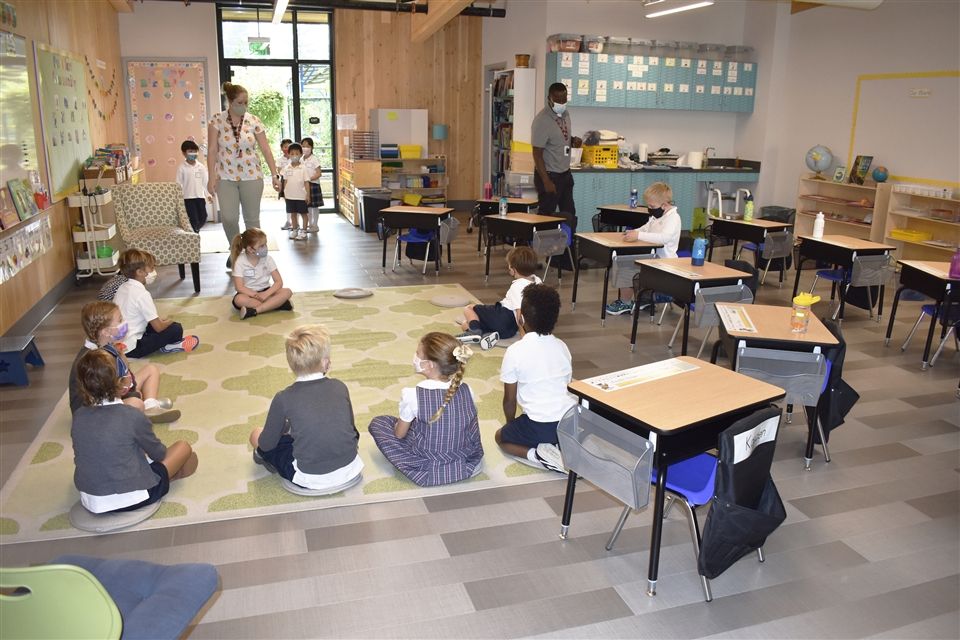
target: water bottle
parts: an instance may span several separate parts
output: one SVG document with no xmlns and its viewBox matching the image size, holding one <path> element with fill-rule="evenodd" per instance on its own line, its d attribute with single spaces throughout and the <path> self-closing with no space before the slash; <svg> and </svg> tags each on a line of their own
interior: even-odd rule
<svg viewBox="0 0 960 640">
<path fill-rule="evenodd" d="M 492 199 L 492 184 L 489 182 L 485 182 L 483 189 L 483 198 L 487 200 Z"/>
<path fill-rule="evenodd" d="M 630 190 L 629 205 L 630 208 L 637 208 L 639 199 L 638 189 L 634 188 Z"/>
<path fill-rule="evenodd" d="M 794 296 L 791 317 L 791 331 L 794 333 L 805 333 L 808 328 L 810 317 L 812 313 L 812 305 L 819 301 L 820 297 L 804 292 L 795 297 Z"/>
<path fill-rule="evenodd" d="M 825 219 L 822 211 L 817 214 L 815 219 L 812 234 L 813 239 L 822 239 L 824 233 Z"/>
<path fill-rule="evenodd" d="M 951 259 L 949 271 L 949 275 L 950 279 L 956 279 L 960 280 L 960 248 L 958 248 L 954 255 L 953 255 Z"/>
<path fill-rule="evenodd" d="M 705 261 L 707 242 L 705 238 L 696 238 L 693 244 L 691 261 L 693 266 L 703 266 Z"/>
<path fill-rule="evenodd" d="M 743 220 L 746 222 L 752 221 L 754 216 L 754 203 L 752 195 L 748 195 L 745 199 L 745 204 Z"/>
<path fill-rule="evenodd" d="M 499 216 L 506 217 L 508 212 L 508 200 L 505 196 L 500 198 L 499 203 Z"/>
</svg>

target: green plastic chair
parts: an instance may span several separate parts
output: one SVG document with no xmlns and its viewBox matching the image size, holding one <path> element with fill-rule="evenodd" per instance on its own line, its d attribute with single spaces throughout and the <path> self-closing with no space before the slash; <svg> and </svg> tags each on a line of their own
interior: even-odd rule
<svg viewBox="0 0 960 640">
<path fill-rule="evenodd" d="M 75 638 L 117 639 L 121 637 L 122 623 L 120 612 L 108 592 L 90 572 L 77 566 L 67 565 L 43 565 L 23 568 L 0 568 L 0 637 L 24 639 Z"/>
</svg>

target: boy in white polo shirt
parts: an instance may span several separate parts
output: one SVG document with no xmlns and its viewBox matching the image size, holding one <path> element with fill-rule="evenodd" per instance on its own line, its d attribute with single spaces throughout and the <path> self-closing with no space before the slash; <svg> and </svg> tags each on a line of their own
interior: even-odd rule
<svg viewBox="0 0 960 640">
<path fill-rule="evenodd" d="M 564 472 L 558 446 L 557 425 L 568 409 L 575 404 L 575 399 L 566 389 L 572 377 L 572 360 L 567 346 L 553 334 L 560 307 L 560 298 L 556 290 L 544 284 L 531 284 L 523 289 L 519 320 L 523 337 L 507 349 L 503 359 L 500 378 L 504 385 L 503 407 L 506 423 L 495 435 L 496 442 L 504 452 L 536 467 Z M 525 412 L 516 418 L 518 402 Z"/>
</svg>

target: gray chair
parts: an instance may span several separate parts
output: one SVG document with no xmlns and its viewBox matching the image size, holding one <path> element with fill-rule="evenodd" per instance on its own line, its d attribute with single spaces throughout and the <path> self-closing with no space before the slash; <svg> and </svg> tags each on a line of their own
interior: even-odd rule
<svg viewBox="0 0 960 640">
<path fill-rule="evenodd" d="M 736 371 L 743 374 L 779 387 L 786 391 L 784 402 L 788 405 L 800 405 L 804 407 L 807 415 L 808 428 L 818 430 L 823 449 L 825 461 L 830 463 L 830 457 L 823 426 L 818 417 L 817 407 L 820 396 L 823 392 L 830 370 L 830 363 L 817 346 L 813 352 L 802 352 L 746 347 L 742 341 L 737 348 L 736 363 Z M 805 469 L 810 470 L 812 459 L 804 457 Z"/>
<path fill-rule="evenodd" d="M 779 286 L 782 287 L 786 263 L 786 259 L 792 255 L 794 247 L 794 235 L 791 229 L 780 232 L 775 232 L 767 234 L 762 245 L 761 256 L 766 262 L 763 274 L 760 281 L 760 285 L 764 283 L 771 264 L 775 260 L 780 260 L 779 279 Z"/>
<path fill-rule="evenodd" d="M 549 271 L 552 258 L 567 254 L 570 266 L 574 264 L 573 256 L 569 246 L 567 234 L 561 229 L 554 229 L 540 230 L 534 229 L 531 243 L 531 247 L 539 258 L 546 260 L 545 271 L 542 279 L 545 280 Z M 558 280 L 560 277 L 560 271 L 558 268 Z"/>
<path fill-rule="evenodd" d="M 892 263 L 892 257 L 888 255 L 854 256 L 852 262 L 851 276 L 844 292 L 845 297 L 849 292 L 851 287 L 865 287 L 868 300 L 870 318 L 874 318 L 873 309 L 874 301 L 871 287 L 884 287 L 895 272 Z M 840 307 L 839 303 L 835 309 L 832 317 L 835 321 L 839 315 Z M 882 309 L 878 307 L 876 320 L 879 324 L 882 314 Z"/>
<path fill-rule="evenodd" d="M 697 288 L 693 307 L 694 315 L 693 326 L 700 328 L 708 328 L 696 357 L 700 357 L 711 335 L 713 328 L 719 325 L 719 315 L 716 309 L 716 302 L 743 303 L 750 304 L 755 299 L 749 287 L 743 283 L 739 284 L 705 288 Z M 672 349 L 680 329 L 683 319 L 681 315 L 678 321 L 672 336 L 667 346 Z"/>
</svg>

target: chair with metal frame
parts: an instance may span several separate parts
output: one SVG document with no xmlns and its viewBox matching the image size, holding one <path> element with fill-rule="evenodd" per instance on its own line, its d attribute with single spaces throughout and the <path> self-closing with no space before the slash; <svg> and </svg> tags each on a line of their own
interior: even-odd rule
<svg viewBox="0 0 960 640">
<path fill-rule="evenodd" d="M 960 287 L 951 287 L 950 291 L 945 297 L 942 303 L 937 321 L 941 326 L 941 340 L 929 363 L 929 367 L 934 366 L 936 361 L 943 350 L 950 337 L 954 337 L 956 343 L 960 348 Z M 937 304 L 924 304 L 921 308 L 921 313 L 901 347 L 901 351 L 905 351 L 915 333 L 925 317 L 932 316 L 936 313 Z"/>
<path fill-rule="evenodd" d="M 853 255 L 851 274 L 844 290 L 844 298 L 849 294 L 851 287 L 865 287 L 868 301 L 868 310 L 870 318 L 874 318 L 873 309 L 874 302 L 872 287 L 884 287 L 893 275 L 895 270 L 892 264 L 892 256 L 888 254 L 863 256 Z M 837 304 L 831 319 L 837 320 L 840 310 L 840 305 Z M 882 315 L 882 308 L 878 306 L 876 320 L 879 324 Z M 882 298 L 878 301 L 882 304 Z"/>
<path fill-rule="evenodd" d="M 697 286 L 692 310 L 694 314 L 693 326 L 700 328 L 708 328 L 697 354 L 697 359 L 701 356 L 714 328 L 719 325 L 719 315 L 716 309 L 716 302 L 751 304 L 755 298 L 747 284 L 739 283 L 740 284 L 703 288 Z M 683 317 L 680 317 L 667 347 L 672 349 L 680 329 Z"/>
<path fill-rule="evenodd" d="M 535 228 L 530 245 L 539 258 L 545 259 L 545 267 L 542 280 L 546 280 L 551 264 L 552 259 L 557 256 L 567 255 L 570 265 L 574 264 L 573 256 L 570 246 L 570 235 L 562 228 L 539 230 Z M 558 279 L 562 279 L 562 270 L 557 266 Z"/>
</svg>

